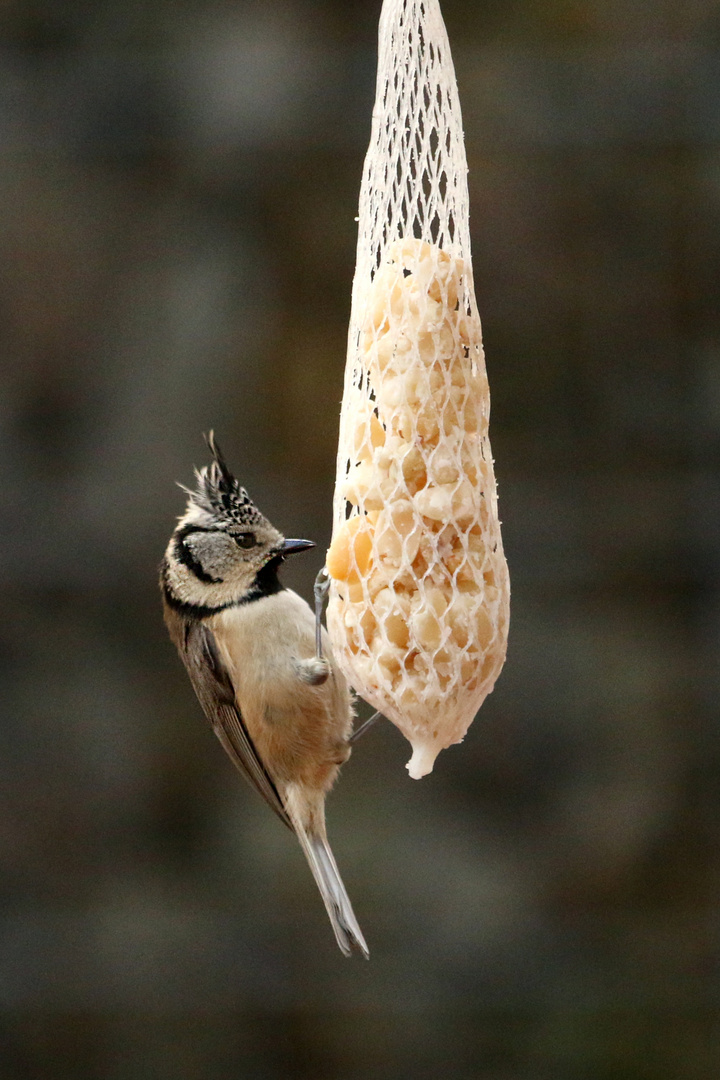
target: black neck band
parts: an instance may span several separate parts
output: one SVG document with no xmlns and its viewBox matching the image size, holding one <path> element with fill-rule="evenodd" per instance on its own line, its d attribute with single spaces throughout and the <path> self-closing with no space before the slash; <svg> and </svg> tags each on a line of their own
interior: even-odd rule
<svg viewBox="0 0 720 1080">
<path fill-rule="evenodd" d="M 188 618 L 204 619 L 228 609 L 245 605 L 285 590 L 278 577 L 278 570 L 284 560 L 282 555 L 278 555 L 269 561 L 257 574 L 249 590 L 242 596 L 226 603 L 213 606 L 184 602 L 177 597 L 169 583 L 167 562 L 163 561 L 161 569 L 161 587 L 165 600 L 169 607 Z"/>
</svg>

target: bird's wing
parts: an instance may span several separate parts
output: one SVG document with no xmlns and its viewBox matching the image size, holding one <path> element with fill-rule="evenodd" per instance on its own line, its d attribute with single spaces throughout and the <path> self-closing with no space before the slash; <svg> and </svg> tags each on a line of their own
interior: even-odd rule
<svg viewBox="0 0 720 1080">
<path fill-rule="evenodd" d="M 228 755 L 241 773 L 261 795 L 278 816 L 289 828 L 293 828 L 274 783 L 259 757 L 250 737 L 236 701 L 234 688 L 229 674 L 220 657 L 212 631 L 201 622 L 188 625 L 181 652 L 192 683 L 203 710 Z"/>
</svg>

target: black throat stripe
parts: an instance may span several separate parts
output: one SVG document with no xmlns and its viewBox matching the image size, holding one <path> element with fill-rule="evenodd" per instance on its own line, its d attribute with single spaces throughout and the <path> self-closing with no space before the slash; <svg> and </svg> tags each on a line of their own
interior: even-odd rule
<svg viewBox="0 0 720 1080">
<path fill-rule="evenodd" d="M 214 606 L 190 603 L 181 600 L 177 597 L 168 580 L 168 566 L 165 559 L 161 566 L 160 583 L 164 598 L 169 607 L 188 618 L 204 619 L 228 609 L 245 605 L 286 590 L 279 580 L 278 571 L 284 560 L 280 554 L 269 561 L 257 574 L 249 590 L 242 596 L 222 604 Z"/>
<path fill-rule="evenodd" d="M 242 604 L 249 603 L 285 590 L 285 586 L 280 583 L 278 576 L 278 571 L 284 560 L 282 554 L 273 558 L 258 572 L 250 589 L 237 603 Z"/>
</svg>

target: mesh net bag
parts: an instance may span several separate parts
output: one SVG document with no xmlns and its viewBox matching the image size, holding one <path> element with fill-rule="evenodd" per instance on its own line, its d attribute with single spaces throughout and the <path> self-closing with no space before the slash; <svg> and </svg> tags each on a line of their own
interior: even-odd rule
<svg viewBox="0 0 720 1080">
<path fill-rule="evenodd" d="M 357 692 L 398 726 L 414 747 L 409 772 L 415 778 L 430 772 L 439 750 L 461 740 L 483 700 L 493 688 L 505 658 L 509 610 L 509 582 L 500 533 L 493 465 L 488 438 L 489 394 L 471 269 L 466 156 L 453 65 L 438 0 L 385 0 L 380 23 L 377 93 L 360 197 L 359 233 L 340 430 L 332 540 L 326 563 L 331 582 L 327 621 L 333 647 L 343 671 Z"/>
</svg>

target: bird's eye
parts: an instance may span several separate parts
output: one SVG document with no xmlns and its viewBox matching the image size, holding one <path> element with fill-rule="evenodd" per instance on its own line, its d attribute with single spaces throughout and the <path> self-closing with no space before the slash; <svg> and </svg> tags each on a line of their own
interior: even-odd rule
<svg viewBox="0 0 720 1080">
<path fill-rule="evenodd" d="M 249 532 L 239 534 L 235 538 L 237 545 L 244 549 L 248 549 L 256 545 L 256 540 L 255 533 Z"/>
</svg>

